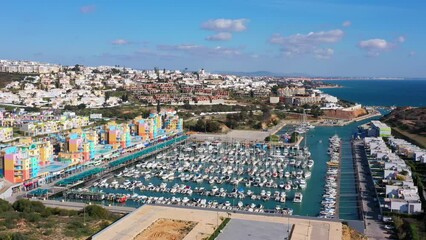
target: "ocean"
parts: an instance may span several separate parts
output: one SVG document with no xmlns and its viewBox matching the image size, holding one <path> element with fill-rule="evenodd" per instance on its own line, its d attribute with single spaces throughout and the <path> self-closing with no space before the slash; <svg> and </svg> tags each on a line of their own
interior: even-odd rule
<svg viewBox="0 0 426 240">
<path fill-rule="evenodd" d="M 413 106 L 415 107 L 426 106 L 426 80 L 335 80 L 331 81 L 324 81 L 324 82 L 336 84 L 343 86 L 342 88 L 322 89 L 323 91 L 339 98 L 369 106 Z"/>
</svg>

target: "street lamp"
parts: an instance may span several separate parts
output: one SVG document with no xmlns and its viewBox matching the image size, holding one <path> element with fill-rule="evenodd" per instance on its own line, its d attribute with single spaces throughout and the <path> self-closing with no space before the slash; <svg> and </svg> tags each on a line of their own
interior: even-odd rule
<svg viewBox="0 0 426 240">
<path fill-rule="evenodd" d="M 84 221 L 83 225 L 86 226 L 85 215 L 85 207 L 86 203 L 84 201 L 83 210 L 83 215 Z"/>
</svg>

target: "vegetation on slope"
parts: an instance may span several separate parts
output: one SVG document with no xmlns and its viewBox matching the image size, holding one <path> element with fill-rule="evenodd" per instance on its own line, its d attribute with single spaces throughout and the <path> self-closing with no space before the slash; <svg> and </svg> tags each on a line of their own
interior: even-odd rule
<svg viewBox="0 0 426 240">
<path fill-rule="evenodd" d="M 423 147 L 426 148 L 426 107 L 417 108 L 405 107 L 397 108 L 387 115 L 380 119 L 391 126 L 393 130 L 392 134 L 398 137 L 406 139 L 406 140 Z"/>
<path fill-rule="evenodd" d="M 45 207 L 41 202 L 24 199 L 19 200 L 12 204 L 6 201 L 0 199 L 0 240 L 5 239 L 85 239 L 97 232 L 106 227 L 120 217 L 97 205 L 88 205 L 83 211 L 78 211 Z"/>
<path fill-rule="evenodd" d="M 426 107 L 417 108 L 405 107 L 400 107 L 402 108 L 397 108 L 387 115 L 382 118 L 383 122 L 384 121 L 393 127 L 396 127 L 404 131 L 415 134 L 421 135 L 426 137 Z"/>
<path fill-rule="evenodd" d="M 34 74 L 28 74 L 12 73 L 8 73 L 0 72 L 0 88 L 3 88 L 8 84 L 13 81 L 20 81 L 24 79 L 26 77 L 24 76 L 36 75 Z"/>
</svg>

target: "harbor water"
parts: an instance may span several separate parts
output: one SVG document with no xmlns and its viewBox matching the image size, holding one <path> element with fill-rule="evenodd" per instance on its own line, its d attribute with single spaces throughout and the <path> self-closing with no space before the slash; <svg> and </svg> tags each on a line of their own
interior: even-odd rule
<svg viewBox="0 0 426 240">
<path fill-rule="evenodd" d="M 286 202 L 278 202 L 274 200 L 274 192 L 279 191 L 284 193 L 284 189 L 278 188 L 270 188 L 255 186 L 248 186 L 241 183 L 237 185 L 230 184 L 229 182 L 220 184 L 209 184 L 205 181 L 200 182 L 182 181 L 177 177 L 171 180 L 164 180 L 158 177 L 130 179 L 140 181 L 146 186 L 150 183 L 154 186 L 159 186 L 163 183 L 167 183 L 167 188 L 171 189 L 174 184 L 184 184 L 194 190 L 202 187 L 209 191 L 215 185 L 219 188 L 223 188 L 226 192 L 239 191 L 246 192 L 250 190 L 257 194 L 264 190 L 272 192 L 271 199 L 266 201 L 263 199 L 252 199 L 248 197 L 240 198 L 234 198 L 214 196 L 203 196 L 196 194 L 190 196 L 179 193 L 173 193 L 166 191 L 144 191 L 138 188 L 131 189 L 90 187 L 90 191 L 101 191 L 106 194 L 110 193 L 136 195 L 145 195 L 155 197 L 173 198 L 174 197 L 203 198 L 209 201 L 215 201 L 222 204 L 226 202 L 232 206 L 239 204 L 261 206 L 265 209 L 274 209 L 278 206 L 282 209 L 288 208 L 293 210 L 293 215 L 310 216 L 317 217 L 321 210 L 321 202 L 323 198 L 326 174 L 328 168 L 326 163 L 331 158 L 327 151 L 329 146 L 328 142 L 330 137 L 337 134 L 343 140 L 342 149 L 341 180 L 339 212 L 339 218 L 349 220 L 359 219 L 356 182 L 351 153 L 350 141 L 358 126 L 373 119 L 369 119 L 344 126 L 329 127 L 323 126 L 318 126 L 310 130 L 306 134 L 306 145 L 308 146 L 311 157 L 315 162 L 314 166 L 310 170 L 311 176 L 306 179 L 306 188 L 293 189 L 286 191 Z M 129 199 L 122 203 L 107 201 L 103 201 L 103 204 L 123 205 L 133 207 L 138 207 L 142 205 L 142 202 Z M 301 192 L 303 195 L 303 199 L 300 203 L 292 202 L 296 192 Z M 288 132 L 290 125 L 280 130 L 277 134 L 280 135 Z M 292 171 L 297 170 L 296 168 L 289 166 L 284 171 Z M 278 179 L 275 183 L 285 182 L 285 180 Z M 301 147 L 305 146 L 305 141 L 302 141 Z M 243 177 L 247 178 L 247 174 Z"/>
</svg>

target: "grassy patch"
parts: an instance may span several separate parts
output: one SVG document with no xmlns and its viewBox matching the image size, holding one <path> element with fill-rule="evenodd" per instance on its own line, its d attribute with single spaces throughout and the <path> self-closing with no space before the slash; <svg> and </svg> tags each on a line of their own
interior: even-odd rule
<svg viewBox="0 0 426 240">
<path fill-rule="evenodd" d="M 221 232 L 224 228 L 229 222 L 232 219 L 228 218 L 225 218 L 222 222 L 218 227 L 208 239 L 208 240 L 212 240 L 216 239 Z"/>
<path fill-rule="evenodd" d="M 403 138 L 404 139 L 408 141 L 421 147 L 426 148 L 426 137 L 416 134 L 410 133 L 408 132 L 395 127 L 393 127 L 392 130 L 392 135 L 394 135 L 397 137 Z"/>
</svg>

